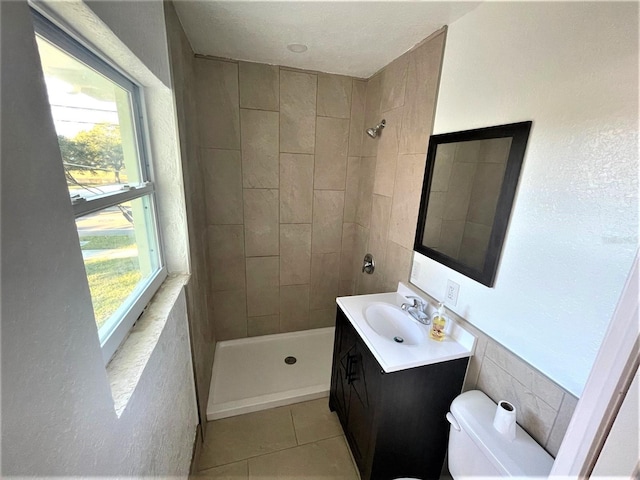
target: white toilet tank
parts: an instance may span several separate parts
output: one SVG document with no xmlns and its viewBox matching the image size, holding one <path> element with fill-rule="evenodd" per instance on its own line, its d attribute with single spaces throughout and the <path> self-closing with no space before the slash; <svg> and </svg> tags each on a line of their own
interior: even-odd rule
<svg viewBox="0 0 640 480">
<path fill-rule="evenodd" d="M 516 439 L 510 441 L 493 428 L 493 422 L 497 405 L 481 391 L 475 390 L 463 393 L 452 402 L 449 417 L 451 424 L 448 451 L 448 465 L 451 475 L 456 479 L 481 476 L 512 476 L 516 477 L 531 476 L 549 476 L 554 459 L 517 424 L 516 429 Z"/>
</svg>

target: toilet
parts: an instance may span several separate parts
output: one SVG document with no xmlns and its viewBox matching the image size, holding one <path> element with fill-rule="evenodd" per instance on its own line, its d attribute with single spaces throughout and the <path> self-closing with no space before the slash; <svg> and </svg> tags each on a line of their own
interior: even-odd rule
<svg viewBox="0 0 640 480">
<path fill-rule="evenodd" d="M 448 468 L 453 478 L 458 480 L 468 477 L 527 477 L 534 476 L 547 477 L 551 470 L 554 459 L 532 438 L 517 424 L 516 429 L 516 438 L 510 441 L 492 427 L 497 405 L 481 391 L 473 390 L 464 393 L 455 398 L 446 419 L 451 423 L 448 447 Z M 396 480 L 414 480 L 405 478 Z"/>
</svg>

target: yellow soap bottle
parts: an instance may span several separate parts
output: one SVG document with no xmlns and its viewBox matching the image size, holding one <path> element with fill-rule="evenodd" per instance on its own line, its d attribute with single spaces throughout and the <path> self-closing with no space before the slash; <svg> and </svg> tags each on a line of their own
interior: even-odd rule
<svg viewBox="0 0 640 480">
<path fill-rule="evenodd" d="M 439 341 L 445 340 L 445 332 L 446 318 L 444 314 L 444 307 L 443 303 L 439 303 L 437 314 L 433 317 L 432 321 L 432 325 L 430 331 L 430 338 Z"/>
</svg>

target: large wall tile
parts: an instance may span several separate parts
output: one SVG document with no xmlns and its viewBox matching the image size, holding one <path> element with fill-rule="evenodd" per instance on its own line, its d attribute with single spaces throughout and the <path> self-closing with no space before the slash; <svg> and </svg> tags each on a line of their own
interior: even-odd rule
<svg viewBox="0 0 640 480">
<path fill-rule="evenodd" d="M 334 306 L 333 308 L 329 308 L 317 310 L 311 310 L 309 318 L 309 328 L 313 329 L 316 328 L 332 327 L 335 326 L 336 312 L 336 307 Z"/>
<path fill-rule="evenodd" d="M 311 155 L 282 153 L 280 156 L 280 221 L 283 223 L 312 223 L 314 155 Z"/>
<path fill-rule="evenodd" d="M 279 114 L 275 112 L 241 109 L 242 155 L 242 162 L 243 184 L 244 188 L 279 188 Z"/>
<path fill-rule="evenodd" d="M 280 70 L 280 146 L 281 152 L 294 153 L 314 153 L 315 136 L 316 110 L 317 75 L 285 70 Z"/>
<path fill-rule="evenodd" d="M 345 193 L 344 222 L 355 222 L 357 208 L 360 176 L 360 164 L 361 162 L 359 157 L 348 157 Z"/>
<path fill-rule="evenodd" d="M 247 337 L 247 331 L 246 292 L 243 288 L 242 290 L 233 290 L 221 292 L 213 292 L 211 296 L 216 339 L 220 341 Z"/>
<path fill-rule="evenodd" d="M 205 59 L 195 59 L 196 77 L 198 121 L 201 147 L 209 148 L 240 149 L 239 101 L 238 80 L 238 64 L 230 62 Z"/>
<path fill-rule="evenodd" d="M 204 175 L 207 220 L 207 224 L 243 224 L 242 178 L 242 172 L 240 152 L 236 150 L 203 149 L 200 156 Z"/>
<path fill-rule="evenodd" d="M 400 108 L 385 113 L 385 118 L 387 125 L 380 135 L 377 153 L 376 172 L 373 192 L 382 195 L 390 197 L 393 196 L 397 162 L 398 156 L 398 141 L 401 127 L 402 109 Z"/>
<path fill-rule="evenodd" d="M 280 320 L 279 315 L 267 315 L 265 316 L 248 317 L 247 321 L 248 337 L 275 334 L 280 333 Z"/>
<path fill-rule="evenodd" d="M 244 233 L 242 225 L 217 225 L 208 227 L 209 260 L 211 276 L 211 291 L 237 290 L 245 288 L 245 266 L 244 243 Z"/>
<path fill-rule="evenodd" d="M 364 122 L 365 120 L 365 111 L 367 86 L 367 82 L 358 80 L 353 80 L 352 98 L 350 120 L 349 143 L 349 149 L 348 154 L 351 156 L 362 156 L 362 145 L 365 128 Z"/>
<path fill-rule="evenodd" d="M 239 77 L 240 107 L 243 108 L 278 111 L 279 107 L 279 67 L 277 66 L 255 63 L 239 62 Z"/>
<path fill-rule="evenodd" d="M 358 199 L 355 218 L 356 223 L 364 227 L 369 227 L 370 222 L 371 206 L 374 183 L 375 179 L 376 159 L 375 157 L 362 157 L 360 163 L 360 180 L 358 190 Z"/>
<path fill-rule="evenodd" d="M 475 163 L 462 163 L 454 162 L 447 192 L 443 217 L 444 220 L 466 220 L 469 207 L 470 193 L 473 180 L 477 166 Z"/>
<path fill-rule="evenodd" d="M 345 186 L 347 167 L 347 158 L 349 127 L 349 120 L 325 117 L 317 117 L 316 134 L 315 160 L 314 175 L 314 188 L 328 190 L 344 190 Z"/>
<path fill-rule="evenodd" d="M 503 399 L 512 403 L 516 408 L 516 415 L 517 421 L 540 445 L 545 445 L 550 433 L 557 414 L 556 410 L 543 401 L 521 383 L 497 365 L 485 354 L 478 380 L 478 387 L 490 397 L 496 403 Z"/>
<path fill-rule="evenodd" d="M 317 106 L 317 116 L 342 118 L 349 119 L 351 108 L 352 86 L 352 78 L 338 75 L 318 74 L 318 81 Z"/>
<path fill-rule="evenodd" d="M 545 446 L 546 450 L 553 456 L 557 456 L 558 451 L 566 433 L 569 424 L 577 405 L 578 399 L 566 392 L 564 396 L 548 440 Z"/>
<path fill-rule="evenodd" d="M 387 251 L 385 255 L 385 263 L 383 271 L 384 275 L 384 284 L 383 289 L 386 291 L 396 291 L 399 281 L 408 282 L 410 274 L 413 251 L 397 244 L 392 241 L 387 241 Z"/>
<path fill-rule="evenodd" d="M 313 217 L 312 248 L 312 253 L 325 253 L 340 252 L 341 248 L 344 204 L 344 191 L 316 190 L 314 194 Z"/>
<path fill-rule="evenodd" d="M 399 153 L 427 153 L 428 141 L 433 129 L 433 122 L 444 46 L 445 34 L 444 32 L 424 43 L 424 44 L 409 54 L 402 128 L 399 145 Z"/>
<path fill-rule="evenodd" d="M 383 117 L 381 116 L 380 111 L 381 85 L 381 75 L 377 74 L 369 79 L 367 82 L 366 94 L 365 113 L 364 129 L 373 127 L 379 123 Z M 363 133 L 362 142 L 362 156 L 375 156 L 377 151 L 378 139 L 373 139 Z"/>
<path fill-rule="evenodd" d="M 300 330 L 305 330 L 309 328 L 309 285 L 284 285 L 280 287 L 280 330 L 282 333 Z"/>
<path fill-rule="evenodd" d="M 385 67 L 381 74 L 382 82 L 380 111 L 385 114 L 388 111 L 403 106 L 405 102 L 405 95 L 408 64 L 410 53 L 406 53 Z"/>
<path fill-rule="evenodd" d="M 482 224 L 489 227 L 492 226 L 504 176 L 505 165 L 498 163 L 479 163 L 477 166 L 471 191 L 469 207 L 467 217 L 467 221 Z"/>
<path fill-rule="evenodd" d="M 308 284 L 310 277 L 311 249 L 311 224 L 280 224 L 280 281 L 281 285 Z"/>
<path fill-rule="evenodd" d="M 315 310 L 322 309 L 335 308 L 335 300 L 338 295 L 339 287 L 340 253 L 330 253 L 326 254 L 313 254 L 312 257 L 310 293 L 310 309 Z"/>
<path fill-rule="evenodd" d="M 256 256 L 279 255 L 279 193 L 277 189 L 244 189 L 244 209 L 245 249 L 247 257 Z"/>
<path fill-rule="evenodd" d="M 413 249 L 419 207 L 426 160 L 423 154 L 415 155 L 399 155 L 396 174 L 389 234 L 389 239 L 406 248 Z"/>
<path fill-rule="evenodd" d="M 387 249 L 387 243 L 389 228 L 389 222 L 391 210 L 391 198 L 374 194 L 372 201 L 371 222 L 370 226 L 368 250 L 373 254 L 377 262 L 378 266 L 376 270 L 380 269 L 384 271 L 385 257 Z"/>
<path fill-rule="evenodd" d="M 248 316 L 262 316 L 275 314 L 279 314 L 279 257 L 276 256 L 272 257 L 252 257 L 246 259 L 247 275 L 247 312 Z"/>
</svg>

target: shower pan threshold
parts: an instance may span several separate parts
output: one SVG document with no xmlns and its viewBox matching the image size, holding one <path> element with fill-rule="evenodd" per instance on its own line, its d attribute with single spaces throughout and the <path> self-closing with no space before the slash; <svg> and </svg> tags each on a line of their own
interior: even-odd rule
<svg viewBox="0 0 640 480">
<path fill-rule="evenodd" d="M 334 334 L 334 326 L 318 329 L 254 337 L 218 342 L 215 353 L 207 412 L 207 420 L 209 421 L 320 398 L 328 396 L 330 385 L 331 369 Z"/>
</svg>

